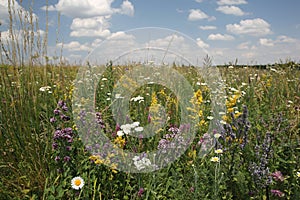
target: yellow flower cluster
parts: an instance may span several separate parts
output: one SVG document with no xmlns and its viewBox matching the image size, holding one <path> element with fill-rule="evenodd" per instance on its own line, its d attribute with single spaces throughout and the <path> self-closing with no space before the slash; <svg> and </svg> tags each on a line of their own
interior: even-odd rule
<svg viewBox="0 0 300 200">
<path fill-rule="evenodd" d="M 203 101 L 202 93 L 200 89 L 198 89 L 194 94 L 194 103 L 198 105 L 200 105 Z"/>
<path fill-rule="evenodd" d="M 98 155 L 93 155 L 88 158 L 93 161 L 94 161 L 94 163 L 98 165 L 103 164 L 108 165 L 106 166 L 110 166 L 110 168 L 113 173 L 117 173 L 117 164 L 113 163 L 111 163 L 110 158 L 114 156 L 114 154 L 110 154 L 104 159 L 100 157 L 102 156 Z"/>
<path fill-rule="evenodd" d="M 235 118 L 239 117 L 242 113 L 238 111 L 235 111 L 236 107 L 236 105 L 238 101 L 241 96 L 241 92 L 239 91 L 235 91 L 233 95 L 229 97 L 226 101 L 227 112 L 228 114 L 230 113 L 234 113 L 234 118 Z M 231 118 L 227 115 L 223 115 L 225 116 L 222 116 L 222 120 L 228 123 L 230 123 Z"/>
<path fill-rule="evenodd" d="M 122 136 L 119 136 L 115 138 L 114 143 L 118 145 L 120 149 L 121 148 L 124 148 L 126 141 L 123 137 L 122 139 Z"/>
</svg>

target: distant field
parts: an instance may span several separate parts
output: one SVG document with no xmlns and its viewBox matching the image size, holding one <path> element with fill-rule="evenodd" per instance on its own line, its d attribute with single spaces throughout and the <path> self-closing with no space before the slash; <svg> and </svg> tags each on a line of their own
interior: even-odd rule
<svg viewBox="0 0 300 200">
<path fill-rule="evenodd" d="M 225 112 L 219 113 L 222 120 L 218 124 L 220 132 L 209 132 L 209 125 L 213 119 L 211 115 L 211 97 L 212 91 L 202 77 L 196 74 L 193 67 L 172 67 L 189 82 L 195 94 L 189 101 L 191 105 L 188 109 L 193 114 L 188 116 L 196 134 L 194 139 L 180 158 L 163 168 L 151 173 L 126 173 L 119 170 L 113 154 L 104 156 L 92 155 L 79 136 L 72 112 L 72 99 L 75 88 L 73 82 L 76 77 L 78 67 L 59 67 L 55 66 L 41 67 L 26 67 L 15 69 L 10 66 L 0 66 L 0 187 L 0 199 L 212 199 L 300 199 L 300 145 L 300 74 L 299 65 L 295 63 L 286 63 L 269 66 L 218 66 L 222 79 L 220 85 L 224 86 L 224 96 Z M 114 146 L 125 150 L 148 154 L 152 150 L 163 149 L 170 150 L 165 145 L 169 144 L 187 130 L 182 126 L 180 116 L 184 109 L 180 99 L 170 89 L 158 84 L 147 84 L 138 88 L 132 93 L 129 105 L 131 119 L 139 124 L 131 129 L 165 121 L 164 125 L 155 131 L 154 136 L 147 138 L 136 138 L 126 134 L 125 124 L 116 124 L 112 115 L 112 95 L 118 81 L 126 71 L 130 71 L 135 66 L 115 66 L 109 65 L 106 69 L 97 85 L 95 102 L 98 114 L 95 118 L 99 126 Z M 81 176 L 85 183 L 82 189 L 76 190 L 72 188 L 70 180 L 76 176 Z M 199 154 L 208 141 L 213 142 L 213 147 L 209 148 L 204 156 Z M 123 86 L 129 90 L 138 82 L 128 79 Z M 149 165 L 134 163 L 137 169 L 146 169 Z M 84 120 L 86 110 L 73 110 L 83 116 L 79 120 Z M 186 122 L 185 127 L 191 125 Z M 162 115 L 162 110 L 167 115 Z"/>
</svg>

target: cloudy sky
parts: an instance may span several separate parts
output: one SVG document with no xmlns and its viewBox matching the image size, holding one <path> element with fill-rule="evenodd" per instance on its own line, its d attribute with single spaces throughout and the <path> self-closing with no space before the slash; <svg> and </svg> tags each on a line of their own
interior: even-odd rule
<svg viewBox="0 0 300 200">
<path fill-rule="evenodd" d="M 190 37 L 198 47 L 212 57 L 215 64 L 222 64 L 232 62 L 238 59 L 238 64 L 266 64 L 288 59 L 300 62 L 300 1 L 296 0 L 49 0 L 49 38 L 48 53 L 54 55 L 63 47 L 63 56 L 70 61 L 81 61 L 102 42 L 113 38 L 122 40 L 124 46 L 132 42 L 137 36 L 129 37 L 135 33 L 125 31 L 137 28 L 148 27 L 159 27 L 174 30 L 180 33 L 174 36 L 161 34 L 149 38 L 156 45 L 173 42 L 186 43 L 179 34 Z M 46 9 L 45 1 L 34 1 L 33 12 L 38 20 L 41 34 L 45 31 Z M 0 20 L 2 24 L 0 28 L 2 35 L 6 34 L 8 22 L 7 0 L 0 0 Z M 19 1 L 15 3 L 15 8 L 28 10 L 29 4 L 24 1 L 21 5 Z M 149 41 L 144 41 L 148 45 L 153 43 Z M 192 55 L 193 51 L 188 53 Z"/>
</svg>

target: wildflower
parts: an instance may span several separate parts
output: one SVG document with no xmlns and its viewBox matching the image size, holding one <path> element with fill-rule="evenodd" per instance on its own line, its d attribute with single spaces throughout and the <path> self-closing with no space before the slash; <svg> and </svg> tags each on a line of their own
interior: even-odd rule
<svg viewBox="0 0 300 200">
<path fill-rule="evenodd" d="M 140 188 L 138 192 L 138 197 L 141 197 L 142 196 L 144 192 L 144 188 Z"/>
<path fill-rule="evenodd" d="M 225 122 L 227 121 L 222 120 L 220 120 L 220 123 L 224 125 L 228 124 Z"/>
<path fill-rule="evenodd" d="M 120 127 L 125 134 L 129 134 L 131 131 L 131 124 L 124 124 L 126 125 L 121 125 L 121 127 Z"/>
<path fill-rule="evenodd" d="M 271 174 L 273 178 L 277 181 L 284 181 L 284 177 L 280 171 L 277 171 Z"/>
<path fill-rule="evenodd" d="M 271 190 L 271 192 L 274 196 L 283 197 L 284 195 L 284 193 L 279 190 Z"/>
<path fill-rule="evenodd" d="M 124 139 L 120 136 L 119 136 L 115 138 L 114 143 L 118 144 L 120 148 L 123 148 L 124 147 L 126 143 L 125 139 Z"/>
<path fill-rule="evenodd" d="M 219 157 L 212 157 L 211 160 L 213 162 L 219 162 L 220 161 Z"/>
<path fill-rule="evenodd" d="M 214 133 L 214 138 L 216 138 L 217 139 L 221 137 L 221 134 L 217 133 L 215 135 Z"/>
<path fill-rule="evenodd" d="M 77 190 L 81 189 L 84 185 L 84 180 L 80 177 L 74 177 L 71 181 L 71 185 L 73 189 Z"/>
<path fill-rule="evenodd" d="M 143 97 L 139 95 L 136 97 L 131 98 L 130 102 L 131 101 L 138 102 L 140 103 L 144 101 L 144 97 Z"/>
<path fill-rule="evenodd" d="M 62 112 L 58 109 L 56 109 L 53 111 L 55 115 L 58 115 Z"/>
<path fill-rule="evenodd" d="M 56 150 L 58 148 L 58 144 L 54 142 L 53 141 L 52 146 L 53 150 Z"/>
<path fill-rule="evenodd" d="M 144 157 L 141 158 L 140 156 L 136 156 L 133 158 L 134 164 L 138 170 L 141 170 L 147 167 L 147 166 L 151 166 L 151 162 L 148 158 Z"/>
<path fill-rule="evenodd" d="M 70 146 L 66 146 L 66 150 L 69 151 L 71 151 L 72 147 Z"/>
<path fill-rule="evenodd" d="M 121 130 L 120 130 L 118 131 L 117 132 L 117 136 L 122 137 L 124 134 L 125 133 Z"/>
<path fill-rule="evenodd" d="M 60 157 L 58 156 L 57 157 L 56 155 L 55 160 L 57 163 L 60 159 Z"/>
<path fill-rule="evenodd" d="M 64 162 L 69 162 L 71 158 L 69 156 L 65 156 L 64 158 Z"/>
<path fill-rule="evenodd" d="M 50 117 L 50 123 L 52 123 L 56 122 L 56 118 L 52 117 L 51 119 Z"/>
<path fill-rule="evenodd" d="M 300 177 L 300 172 L 297 172 L 296 174 L 299 179 Z"/>
<path fill-rule="evenodd" d="M 211 116 L 208 116 L 207 119 L 210 120 L 215 119 Z"/>
<path fill-rule="evenodd" d="M 131 125 L 132 128 L 139 126 L 140 123 L 138 122 L 133 122 Z"/>
<path fill-rule="evenodd" d="M 137 127 L 136 126 L 135 131 L 139 132 L 143 131 L 143 127 Z"/>
<path fill-rule="evenodd" d="M 52 88 L 49 86 L 45 86 L 40 88 L 39 87 L 39 91 L 43 92 L 48 91 Z"/>
<path fill-rule="evenodd" d="M 218 154 L 222 154 L 223 152 L 223 150 L 222 149 L 219 149 L 215 150 L 215 153 Z"/>
</svg>

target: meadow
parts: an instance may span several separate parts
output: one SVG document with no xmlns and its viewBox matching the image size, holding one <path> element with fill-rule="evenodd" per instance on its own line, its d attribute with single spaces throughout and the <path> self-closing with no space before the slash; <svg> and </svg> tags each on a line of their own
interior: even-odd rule
<svg viewBox="0 0 300 200">
<path fill-rule="evenodd" d="M 206 74 L 199 74 L 196 67 L 172 65 L 163 69 L 153 66 L 144 66 L 153 76 L 149 77 L 142 74 L 129 74 L 140 66 L 136 63 L 120 65 L 111 62 L 103 67 L 101 73 L 97 74 L 98 66 L 88 66 L 83 73 L 78 73 L 83 66 L 67 64 L 60 55 L 52 58 L 48 57 L 48 20 L 43 34 L 39 31 L 38 20 L 35 21 L 33 11 L 14 10 L 13 1 L 8 1 L 9 25 L 9 39 L 0 36 L 0 199 L 41 199 L 45 200 L 64 199 L 180 199 L 292 199 L 300 199 L 300 64 L 290 60 L 269 65 L 243 66 L 232 63 L 221 66 L 212 66 L 209 57 L 204 58 L 203 64 L 219 71 L 220 77 L 207 82 Z M 186 86 L 182 88 L 179 81 L 170 81 L 169 87 L 159 83 L 161 70 L 175 72 L 177 80 L 183 80 L 192 90 L 191 94 L 185 93 Z M 220 112 L 212 112 L 216 106 L 213 101 L 215 94 L 219 94 L 225 108 Z M 129 152 L 133 152 L 141 155 L 127 160 Z M 93 112 L 87 105 L 91 103 L 96 107 Z M 56 27 L 58 44 L 60 27 Z M 152 152 L 157 152 L 158 159 L 153 158 Z M 211 82 L 218 87 L 210 87 Z"/>
<path fill-rule="evenodd" d="M 0 92 L 1 99 L 0 103 L 1 159 L 0 199 L 208 199 L 300 199 L 299 137 L 300 113 L 300 74 L 299 65 L 290 62 L 268 66 L 264 69 L 252 66 L 218 66 L 226 91 L 224 95 L 226 110 L 221 116 L 220 131 L 209 132 L 208 126 L 212 119 L 210 115 L 210 89 L 201 77 L 195 76 L 193 67 L 172 67 L 185 77 L 193 87 L 195 96 L 189 101 L 193 104 L 191 120 L 198 115 L 198 120 L 195 126 L 196 135 L 192 142 L 178 159 L 162 168 L 149 173 L 130 173 L 119 170 L 117 165 L 113 163 L 112 155 L 93 155 L 79 137 L 72 112 L 72 96 L 74 92 L 74 82 L 78 68 L 74 66 L 55 66 L 15 68 L 7 65 L 1 65 Z M 121 125 L 114 122 L 110 108 L 113 89 L 117 81 L 130 66 L 117 66 L 109 65 L 103 74 L 103 78 L 99 81 L 96 94 L 97 116 L 98 123 L 112 143 L 119 148 L 146 154 L 153 149 L 162 149 L 184 130 L 181 125 L 179 116 L 181 108 L 178 98 L 171 91 L 159 84 L 150 84 L 140 87 L 132 94 L 130 103 L 130 118 L 140 123 L 136 126 L 142 127 L 166 118 L 164 125 L 150 138 L 136 138 L 121 132 L 126 130 Z M 72 188 L 71 179 L 78 176 L 84 180 L 84 186 L 78 190 Z M 213 146 L 207 150 L 205 155 L 199 154 L 208 141 L 213 141 Z M 160 114 L 161 105 L 166 110 L 167 117 Z M 147 164 L 141 165 L 139 169 L 147 168 Z M 126 87 L 135 82 L 132 80 Z"/>
</svg>

